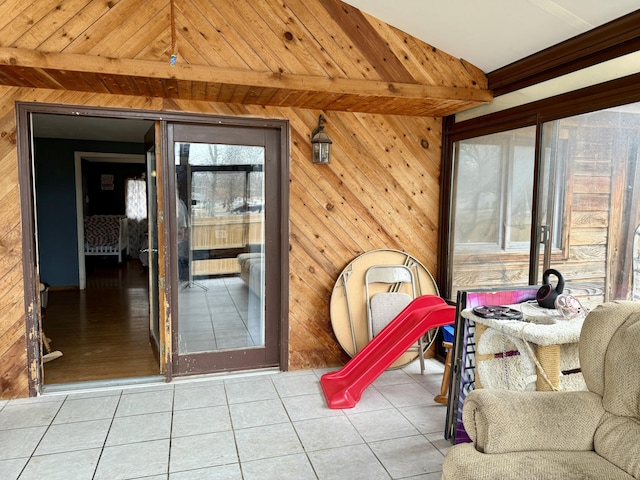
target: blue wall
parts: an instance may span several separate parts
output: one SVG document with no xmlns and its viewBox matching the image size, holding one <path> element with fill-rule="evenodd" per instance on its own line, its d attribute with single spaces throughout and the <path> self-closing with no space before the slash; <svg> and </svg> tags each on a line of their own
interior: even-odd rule
<svg viewBox="0 0 640 480">
<path fill-rule="evenodd" d="M 75 195 L 75 170 L 74 151 L 135 154 L 144 154 L 144 144 L 84 141 L 56 139 L 36 139 L 34 151 L 35 163 L 35 180 L 38 244 L 41 280 L 53 286 L 79 286 L 77 248 L 76 200 Z"/>
</svg>

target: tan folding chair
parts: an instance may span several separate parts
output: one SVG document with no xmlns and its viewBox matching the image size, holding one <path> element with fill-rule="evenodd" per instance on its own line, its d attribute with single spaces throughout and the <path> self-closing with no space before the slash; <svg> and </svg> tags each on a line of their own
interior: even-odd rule
<svg viewBox="0 0 640 480">
<path fill-rule="evenodd" d="M 400 313 L 410 302 L 416 298 L 416 289 L 413 271 L 406 265 L 379 265 L 370 267 L 365 274 L 365 291 L 369 341 Z M 424 342 L 421 336 L 417 348 L 420 361 L 421 373 L 425 371 L 424 354 Z M 384 291 L 380 291 L 380 285 L 374 288 L 373 284 L 383 284 Z"/>
</svg>

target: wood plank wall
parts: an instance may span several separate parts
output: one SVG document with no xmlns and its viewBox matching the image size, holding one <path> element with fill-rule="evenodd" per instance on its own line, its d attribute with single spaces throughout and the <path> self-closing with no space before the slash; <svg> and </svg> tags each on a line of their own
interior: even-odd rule
<svg viewBox="0 0 640 480">
<path fill-rule="evenodd" d="M 0 374 L 1 398 L 28 396 L 28 375 L 22 259 L 15 110 L 15 101 L 110 107 L 125 109 L 160 110 L 287 119 L 290 123 L 290 333 L 289 356 L 291 369 L 340 365 L 346 359 L 331 330 L 328 305 L 333 285 L 344 266 L 362 252 L 383 247 L 404 250 L 419 258 L 435 276 L 438 232 L 441 119 L 406 115 L 400 116 L 241 105 L 58 90 L 0 87 L 0 265 Z M 479 70 L 337 1 L 277 0 L 175 0 L 176 45 L 179 62 L 337 77 L 420 82 L 438 85 L 486 88 L 486 80 Z M 56 2 L 48 0 L 8 0 L 0 4 L 0 46 L 57 52 L 168 61 L 172 50 L 170 2 L 130 0 Z M 329 166 L 311 165 L 309 136 L 321 112 L 326 116 L 326 130 L 333 140 L 333 160 Z"/>
</svg>

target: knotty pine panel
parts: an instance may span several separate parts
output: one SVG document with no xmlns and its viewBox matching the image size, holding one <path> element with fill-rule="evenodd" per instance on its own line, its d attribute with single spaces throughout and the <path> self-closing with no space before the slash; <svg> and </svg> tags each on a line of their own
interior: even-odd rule
<svg viewBox="0 0 640 480">
<path fill-rule="evenodd" d="M 15 10 L 7 12 L 9 18 L 13 17 L 12 21 L 6 24 L 0 31 L 0 36 L 7 45 L 12 45 L 21 38 L 32 38 L 30 32 L 34 25 L 38 24 L 52 9 L 52 5 L 45 2 L 31 2 L 31 5 L 24 9 L 15 8 Z"/>
<path fill-rule="evenodd" d="M 3 366 L 0 377 L 0 398 L 10 399 L 13 398 L 20 398 L 29 396 L 29 390 L 26 353 L 24 345 L 24 342 L 17 341 L 9 346 L 7 350 L 3 355 L 3 363 L 5 358 L 9 360 Z M 21 336 L 22 340 L 24 340 L 24 336 Z"/>
<path fill-rule="evenodd" d="M 194 0 L 190 2 L 180 2 L 180 6 L 176 5 L 176 10 L 182 10 L 185 16 L 193 22 L 202 38 L 191 43 L 195 51 L 202 49 L 198 46 L 206 41 L 214 48 L 216 53 L 224 62 L 228 62 L 230 67 L 242 68 L 247 67 L 252 70 L 261 71 L 268 69 L 267 63 L 249 46 L 247 42 L 224 15 L 216 8 L 212 8 L 211 3 L 206 0 Z M 179 47 L 184 42 L 180 38 Z"/>
<path fill-rule="evenodd" d="M 124 41 L 120 40 L 115 46 L 117 47 L 113 52 L 114 58 L 119 58 L 126 54 L 136 59 L 144 60 L 156 58 L 163 55 L 170 51 L 171 45 L 171 38 L 166 36 L 166 28 L 163 27 L 170 21 L 170 9 L 168 5 L 165 8 L 159 11 L 152 17 L 144 17 L 149 19 L 142 25 L 138 25 L 140 29 Z M 157 38 L 159 40 L 150 44 L 147 42 L 148 38 Z M 138 35 L 139 31 L 144 31 L 146 35 Z"/>
<path fill-rule="evenodd" d="M 367 142 L 378 141 L 385 152 L 393 153 L 395 157 L 403 159 L 402 163 L 385 163 L 383 158 L 375 158 L 370 167 L 376 172 L 385 168 L 394 180 L 394 190 L 397 195 L 404 196 L 420 197 L 423 207 L 421 211 L 412 210 L 410 203 L 407 203 L 409 212 L 420 216 L 419 221 L 425 227 L 429 224 L 433 227 L 437 227 L 439 207 L 438 201 L 425 194 L 425 190 L 430 191 L 439 190 L 439 171 L 425 171 L 423 164 L 418 159 L 424 156 L 424 152 L 414 150 L 412 154 L 405 153 L 403 142 L 412 147 L 421 143 L 418 139 L 409 139 L 405 137 L 402 142 L 398 140 L 399 134 L 393 127 L 393 120 L 377 122 L 375 115 L 362 116 L 358 115 L 357 117 L 366 132 L 370 134 Z"/>
<path fill-rule="evenodd" d="M 28 392 L 28 370 L 27 359 L 25 311 L 22 262 L 21 255 L 9 254 L 13 258 L 9 258 L 3 248 L 0 254 L 3 266 L 9 263 L 13 263 L 10 269 L 0 272 L 0 356 L 2 360 L 0 370 L 0 398 L 10 398 L 14 392 Z"/>
<path fill-rule="evenodd" d="M 16 149 L 15 112 L 12 107 L 14 99 L 10 92 L 3 90 L 0 99 L 0 111 L 7 113 L 0 118 L 0 274 L 0 366 L 0 398 L 7 398 L 28 395 L 28 369 L 26 351 L 26 331 L 22 257 L 22 240 L 20 220 L 20 202 L 18 184 Z"/>
<path fill-rule="evenodd" d="M 53 25 L 58 28 L 36 48 L 43 51 L 54 51 L 58 52 L 67 51 L 70 53 L 74 50 L 70 45 L 77 41 L 77 44 L 82 42 L 82 37 L 88 37 L 87 28 L 99 19 L 108 14 L 113 6 L 121 0 L 112 0 L 108 2 L 98 2 L 90 0 L 88 1 L 83 1 L 78 4 L 74 2 L 69 4 L 65 1 L 64 3 L 69 7 L 69 18 L 66 22 Z M 19 46 L 19 42 L 16 42 L 15 46 Z M 50 1 L 50 6 L 54 3 Z"/>
<path fill-rule="evenodd" d="M 481 79 L 480 71 L 475 67 L 457 59 L 443 57 L 440 51 L 434 48 L 424 48 L 424 44 L 415 38 L 381 21 L 374 17 L 364 13 L 364 17 L 375 26 L 375 31 L 388 44 L 394 58 L 398 58 L 409 72 L 413 78 L 423 83 L 437 85 L 446 85 L 452 77 L 460 80 L 459 86 L 471 87 L 476 85 L 473 78 Z M 480 81 L 482 88 L 487 88 L 487 84 Z M 438 65 L 437 69 L 432 67 Z"/>
<path fill-rule="evenodd" d="M 312 165 L 310 158 L 310 133 L 316 127 L 319 111 L 177 100 L 168 102 L 146 97 L 121 96 L 33 89 L 9 89 L 3 86 L 0 90 L 0 103 L 7 114 L 0 118 L 0 171 L 9 174 L 0 176 L 0 204 L 3 219 L 9 219 L 19 233 L 20 210 L 17 183 L 17 161 L 14 101 L 21 101 L 153 110 L 169 107 L 173 110 L 210 115 L 233 115 L 287 119 L 290 123 L 290 286 L 289 317 L 290 327 L 289 360 L 291 369 L 312 368 L 341 365 L 348 358 L 337 343 L 331 327 L 329 307 L 330 296 L 339 273 L 353 258 L 366 251 L 383 248 L 406 250 L 423 262 L 432 274 L 436 274 L 437 220 L 433 206 L 439 201 L 438 170 L 440 151 L 433 135 L 441 129 L 440 119 L 326 112 L 326 130 L 335 142 L 331 165 Z M 9 252 L 0 248 L 0 265 L 14 264 L 4 282 L 0 278 L 0 298 L 19 298 L 20 302 L 0 316 L 0 333 L 20 331 L 20 336 L 10 335 L 4 350 L 25 352 L 25 323 L 20 246 L 21 237 L 12 240 L 18 245 Z M 11 392 L 27 392 L 26 354 L 14 358 L 2 371 L 2 376 L 12 371 L 16 376 L 3 380 Z M 0 232 L 13 230 L 0 221 Z M 423 148 L 421 141 L 429 138 L 429 148 Z"/>
<path fill-rule="evenodd" d="M 324 54 L 317 58 L 323 58 L 323 64 L 334 77 L 341 78 L 371 78 L 371 68 L 345 36 L 337 35 L 338 28 L 333 20 L 319 2 L 310 2 L 306 0 L 287 0 L 286 5 L 291 10 L 293 18 L 298 20 L 311 34 L 313 38 L 318 44 Z M 304 39 L 300 41 L 308 44 L 309 40 Z"/>
<path fill-rule="evenodd" d="M 148 6 L 143 2 L 132 0 L 118 0 L 120 1 L 98 2 L 93 1 L 85 10 L 88 14 L 81 18 L 78 27 L 81 31 L 62 50 L 67 53 L 92 54 L 103 49 L 102 44 L 110 44 L 113 40 L 112 32 L 118 32 L 121 25 L 134 18 L 145 18 L 145 11 Z M 117 37 L 119 42 L 127 37 L 123 35 Z M 146 37 L 153 43 L 160 40 Z M 138 35 L 144 35 L 145 31 L 139 31 Z M 170 36 L 170 30 L 163 34 Z M 131 54 L 126 58 L 134 58 Z M 99 4 L 96 9 L 95 3 Z"/>
<path fill-rule="evenodd" d="M 378 34 L 378 30 L 366 19 L 364 14 L 354 7 L 340 2 L 320 2 L 338 26 L 338 31 L 342 31 L 357 50 L 361 52 L 366 60 L 381 77 L 390 81 L 406 82 L 410 83 L 415 80 L 404 66 L 397 56 L 390 50 L 388 42 Z"/>
<path fill-rule="evenodd" d="M 320 238 L 331 245 L 339 244 L 345 246 L 347 252 L 339 252 L 351 255 L 355 253 L 372 249 L 375 243 L 371 241 L 373 232 L 364 228 L 361 230 L 357 222 L 357 217 L 345 206 L 354 221 L 345 215 L 340 207 L 336 208 L 335 204 L 329 199 L 324 204 L 326 190 L 314 192 L 315 187 L 309 177 L 303 174 L 298 174 L 296 182 L 291 184 L 291 197 L 301 197 L 313 194 L 317 198 L 312 198 L 309 202 L 299 206 L 302 221 L 301 226 L 305 232 L 310 232 L 311 238 Z M 317 226 L 330 222 L 332 226 L 328 231 L 318 231 Z"/>
<path fill-rule="evenodd" d="M 3 397 L 26 396 L 28 387 L 22 253 L 14 103 L 19 101 L 231 115 L 242 115 L 288 119 L 291 125 L 290 194 L 290 369 L 340 365 L 347 358 L 333 337 L 328 306 L 333 285 L 343 267 L 361 252 L 381 248 L 405 249 L 421 260 L 435 275 L 440 161 L 440 120 L 418 117 L 430 109 L 444 113 L 456 105 L 454 100 L 426 101 L 419 107 L 407 99 L 406 103 L 328 94 L 230 86 L 217 84 L 79 72 L 73 73 L 52 69 L 1 68 L 0 77 L 35 88 L 0 88 L 0 240 L 0 300 L 0 349 L 4 363 L 0 375 Z M 486 79 L 482 72 L 337 1 L 311 2 L 295 0 L 257 2 L 224 0 L 215 3 L 204 0 L 175 0 L 175 13 L 178 62 L 240 69 L 344 78 L 486 88 Z M 42 51 L 167 62 L 172 52 L 169 3 L 149 5 L 139 0 L 70 0 L 65 2 L 9 0 L 0 4 L 0 45 Z M 381 111 L 392 104 L 395 112 L 412 117 L 325 112 L 328 133 L 334 138 L 334 160 L 330 166 L 311 165 L 309 139 L 321 110 L 249 106 L 227 103 L 207 103 L 207 99 L 276 105 L 280 102 L 320 109 L 324 107 Z M 177 95 L 202 101 L 176 99 Z M 52 85 L 61 90 L 39 88 Z"/>
<path fill-rule="evenodd" d="M 38 2 L 39 10 L 31 8 L 25 12 L 32 18 L 25 18 L 28 24 L 22 25 L 16 30 L 21 37 L 17 38 L 13 46 L 19 46 L 23 48 L 36 49 L 45 41 L 50 37 L 56 33 L 60 25 L 64 25 L 71 20 L 75 14 L 90 2 L 87 0 L 66 0 L 57 4 L 44 2 Z M 27 34 L 22 33 L 25 27 L 29 28 Z"/>
<path fill-rule="evenodd" d="M 292 217 L 291 231 L 295 238 L 292 238 L 291 245 L 292 250 L 299 248 L 305 252 L 307 257 L 311 258 L 321 265 L 324 270 L 330 274 L 336 270 L 338 265 L 344 261 L 343 259 L 352 257 L 350 249 L 340 242 L 338 237 L 334 235 L 331 230 L 331 225 L 322 222 L 322 216 L 314 216 L 307 207 L 298 205 L 294 203 L 289 210 Z"/>
<path fill-rule="evenodd" d="M 300 0 L 275 1 L 223 0 L 215 2 L 200 0 L 174 0 L 174 29 L 171 23 L 170 2 L 144 2 L 140 0 L 122 0 L 106 2 L 98 0 L 71 0 L 62 3 L 43 0 L 31 0 L 26 2 L 3 2 L 0 26 L 0 45 L 49 52 L 55 52 L 168 62 L 172 53 L 172 34 L 176 37 L 177 58 L 179 63 L 239 68 L 248 70 L 325 76 L 331 78 L 346 78 L 391 81 L 487 89 L 486 77 L 481 71 L 362 12 L 337 0 L 307 2 Z"/>
<path fill-rule="evenodd" d="M 113 8 L 109 16 L 110 24 L 117 23 L 112 30 L 105 30 L 106 26 L 100 27 L 99 35 L 94 47 L 90 49 L 87 53 L 94 55 L 117 58 L 139 58 L 141 50 L 150 44 L 156 44 L 156 39 L 160 39 L 158 43 L 164 47 L 159 53 L 170 53 L 170 35 L 166 36 L 166 28 L 162 28 L 170 19 L 170 7 L 168 2 L 151 2 L 145 4 L 145 12 L 143 18 L 132 14 L 125 5 Z M 141 19 L 147 21 L 141 23 Z"/>
<path fill-rule="evenodd" d="M 312 18 L 307 20 L 311 22 L 310 26 L 305 25 L 293 10 L 284 2 L 250 2 L 259 15 L 268 19 L 268 23 L 274 31 L 279 41 L 284 41 L 285 45 L 299 57 L 305 65 L 312 65 L 316 74 L 327 76 L 331 78 L 345 76 L 350 76 L 342 70 L 342 66 L 327 55 L 324 46 L 324 42 L 317 38 L 315 31 L 319 30 L 317 20 Z M 324 59 L 320 63 L 315 59 Z"/>
</svg>

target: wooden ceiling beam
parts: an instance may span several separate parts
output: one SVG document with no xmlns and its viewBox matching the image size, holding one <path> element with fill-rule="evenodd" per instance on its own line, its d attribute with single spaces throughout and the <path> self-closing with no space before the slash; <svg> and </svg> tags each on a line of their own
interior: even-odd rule
<svg viewBox="0 0 640 480">
<path fill-rule="evenodd" d="M 220 92 L 231 87 L 247 92 L 273 91 L 273 95 L 241 95 L 240 102 L 267 105 L 307 107 L 300 98 L 308 98 L 315 108 L 330 110 L 345 109 L 355 111 L 398 114 L 443 116 L 492 101 L 493 96 L 489 90 L 408 83 L 322 77 L 318 76 L 254 71 L 198 65 L 179 64 L 174 66 L 163 62 L 37 51 L 17 48 L 0 48 L 0 84 L 16 86 L 103 92 L 107 87 L 108 93 L 157 96 L 157 89 L 146 91 L 140 85 L 162 82 L 164 97 L 190 99 L 192 91 Z M 205 95 L 205 100 L 218 102 L 222 100 Z M 192 86 L 194 88 L 177 88 L 179 84 Z M 126 88 L 134 84 L 137 88 Z M 220 88 L 209 88 L 213 84 Z"/>
</svg>

